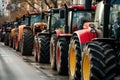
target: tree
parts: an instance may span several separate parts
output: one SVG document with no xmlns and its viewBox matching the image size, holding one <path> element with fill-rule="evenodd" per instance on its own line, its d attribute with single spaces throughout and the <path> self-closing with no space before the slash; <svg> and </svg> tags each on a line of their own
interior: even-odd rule
<svg viewBox="0 0 120 80">
<path fill-rule="evenodd" d="M 52 7 L 57 8 L 58 7 L 57 2 L 57 0 L 51 0 L 47 1 L 49 0 L 44 0 L 45 4 L 50 8 L 54 8 Z"/>
</svg>

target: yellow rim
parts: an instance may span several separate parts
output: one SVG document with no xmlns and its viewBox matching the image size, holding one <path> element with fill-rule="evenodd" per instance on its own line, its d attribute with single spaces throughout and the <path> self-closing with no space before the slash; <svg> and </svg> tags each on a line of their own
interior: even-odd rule
<svg viewBox="0 0 120 80">
<path fill-rule="evenodd" d="M 82 66 L 83 70 L 82 68 L 83 72 L 83 80 L 89 80 L 90 78 L 90 70 L 91 66 L 90 63 L 90 59 L 89 50 L 86 48 L 85 52 L 82 54 L 84 54 L 83 59 L 83 68 Z"/>
<path fill-rule="evenodd" d="M 74 77 L 76 68 L 76 56 L 75 53 L 76 55 L 75 50 L 72 46 L 70 49 L 70 72 L 72 77 Z"/>
</svg>

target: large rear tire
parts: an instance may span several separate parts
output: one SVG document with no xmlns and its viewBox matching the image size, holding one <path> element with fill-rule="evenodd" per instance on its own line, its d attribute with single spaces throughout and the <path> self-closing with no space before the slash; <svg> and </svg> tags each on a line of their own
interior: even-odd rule
<svg viewBox="0 0 120 80">
<path fill-rule="evenodd" d="M 10 34 L 9 41 L 9 47 L 12 47 L 13 45 L 13 38 Z"/>
<path fill-rule="evenodd" d="M 21 51 L 22 55 L 32 55 L 33 49 L 34 37 L 31 30 L 27 29 L 24 29 L 23 32 L 23 37 L 21 43 L 20 41 Z"/>
<path fill-rule="evenodd" d="M 40 35 L 38 39 L 38 62 L 41 63 L 49 63 L 50 61 L 50 39 L 49 35 Z"/>
<path fill-rule="evenodd" d="M 57 40 L 57 36 L 56 35 L 52 35 L 50 42 L 50 60 L 51 68 L 54 70 L 56 70 L 56 48 Z"/>
<path fill-rule="evenodd" d="M 115 70 L 116 66 L 116 61 L 114 51 L 111 46 L 111 45 L 103 43 L 103 42 L 94 41 L 89 43 L 88 43 L 83 50 L 83 55 L 81 63 L 82 61 L 82 80 L 114 80 L 114 78 L 116 74 Z"/>
<path fill-rule="evenodd" d="M 9 39 L 10 33 L 8 31 L 5 35 L 4 44 L 7 46 L 9 46 Z"/>
<path fill-rule="evenodd" d="M 81 77 L 81 63 L 80 65 L 81 57 L 81 46 L 78 38 L 77 35 L 75 35 L 71 38 L 69 48 L 69 53 L 68 57 L 69 61 L 68 59 L 69 73 L 69 80 L 82 80 L 80 79 Z"/>
<path fill-rule="evenodd" d="M 62 37 L 60 38 L 59 38 L 57 43 L 56 50 L 56 62 L 57 68 L 57 72 L 62 75 L 67 75 L 68 73 L 68 48 L 69 44 L 67 40 L 65 39 L 67 38 Z"/>
</svg>

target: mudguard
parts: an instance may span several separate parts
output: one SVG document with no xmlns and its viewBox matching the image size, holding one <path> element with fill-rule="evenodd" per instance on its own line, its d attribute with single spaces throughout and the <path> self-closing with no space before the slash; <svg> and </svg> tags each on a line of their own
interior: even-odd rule
<svg viewBox="0 0 120 80">
<path fill-rule="evenodd" d="M 18 31 L 19 35 L 18 33 L 18 39 L 19 41 L 22 40 L 22 35 L 24 27 L 26 27 L 26 25 L 21 25 L 18 27 Z"/>
<path fill-rule="evenodd" d="M 11 37 L 14 37 L 15 33 L 15 29 L 14 27 L 11 31 Z"/>
<path fill-rule="evenodd" d="M 80 43 L 83 44 L 87 43 L 91 41 L 92 41 L 92 39 L 99 37 L 97 36 L 97 32 L 94 30 L 95 31 L 91 31 L 94 29 L 90 28 L 86 28 L 88 29 L 84 29 L 76 31 L 75 31 L 73 35 L 76 34 L 78 36 L 79 40 Z"/>
<path fill-rule="evenodd" d="M 23 31 L 24 29 L 28 29 L 31 30 L 30 26 L 22 25 L 20 25 L 19 28 L 19 35 L 18 39 L 19 41 L 22 40 Z"/>
<path fill-rule="evenodd" d="M 59 35 L 64 33 L 64 32 L 58 29 L 59 30 L 55 30 L 55 32 L 58 38 Z"/>
</svg>

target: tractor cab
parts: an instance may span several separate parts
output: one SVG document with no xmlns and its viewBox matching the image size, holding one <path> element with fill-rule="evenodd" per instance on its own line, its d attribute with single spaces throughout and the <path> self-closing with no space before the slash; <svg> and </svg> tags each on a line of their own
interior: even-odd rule
<svg viewBox="0 0 120 80">
<path fill-rule="evenodd" d="M 26 25 L 31 27 L 34 26 L 34 23 L 42 21 L 41 20 L 41 18 L 40 13 L 37 13 L 33 12 L 35 13 L 31 12 L 23 16 L 23 19 L 22 24 Z"/>
<path fill-rule="evenodd" d="M 50 33 L 56 31 L 54 30 L 59 30 L 63 31 L 64 30 L 64 26 L 65 18 L 64 17 L 60 17 L 60 12 L 64 9 L 51 9 L 51 10 L 48 17 L 48 25 L 47 30 L 51 31 L 50 32 Z"/>
<path fill-rule="evenodd" d="M 73 5 L 69 8 L 68 17 L 68 21 L 69 33 L 72 33 L 77 30 L 83 29 L 83 25 L 86 21 L 87 22 L 93 21 L 94 17 L 94 12 L 96 7 L 95 6 L 91 6 L 91 9 L 87 10 L 87 8 L 86 10 L 84 5 Z"/>
<path fill-rule="evenodd" d="M 111 6 L 110 7 L 109 20 L 108 24 L 109 22 L 108 26 L 109 32 L 108 35 L 109 33 L 108 37 L 113 38 L 116 40 L 117 40 L 117 41 L 120 45 L 120 36 L 119 38 L 120 30 L 120 1 L 119 0 L 115 2 L 114 3 L 114 4 L 111 2 L 113 5 Z M 118 3 L 119 3 L 119 4 L 118 5 Z"/>
</svg>

